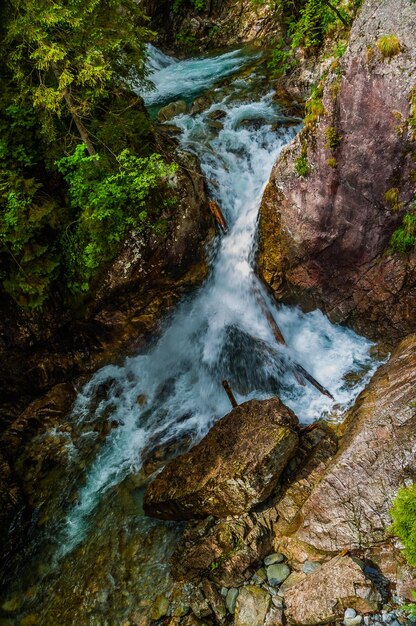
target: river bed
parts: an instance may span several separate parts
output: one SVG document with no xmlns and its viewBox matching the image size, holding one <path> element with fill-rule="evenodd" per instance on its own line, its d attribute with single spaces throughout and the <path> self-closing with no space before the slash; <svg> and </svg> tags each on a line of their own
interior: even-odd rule
<svg viewBox="0 0 416 626">
<path fill-rule="evenodd" d="M 300 129 L 300 122 L 288 116 L 275 100 L 260 52 L 244 49 L 179 62 L 150 46 L 149 63 L 155 88 L 143 95 L 153 117 L 161 106 L 184 97 L 188 103 L 204 93 L 208 104 L 204 111 L 179 115 L 171 122 L 178 127 L 180 147 L 198 155 L 211 198 L 220 205 L 229 227 L 227 234 L 219 234 L 210 251 L 210 275 L 203 285 L 181 303 L 164 324 L 163 332 L 147 351 L 127 358 L 122 365 L 110 365 L 99 370 L 81 391 L 65 424 L 49 436 L 61 438 L 66 472 L 49 479 L 53 494 L 33 523 L 33 529 L 3 600 L 0 625 L 100 625 L 139 624 L 142 616 L 150 613 L 157 598 L 173 592 L 168 560 L 181 533 L 181 525 L 150 520 L 142 512 L 144 476 L 141 468 L 149 452 L 159 446 L 181 446 L 185 449 L 201 439 L 216 420 L 231 409 L 220 381 L 227 378 L 239 402 L 278 395 L 305 424 L 320 418 L 339 420 L 380 364 L 372 357 L 373 344 L 346 328 L 331 324 L 320 311 L 305 314 L 298 308 L 277 304 L 260 284 L 254 272 L 258 211 L 262 194 L 278 154 Z M 299 364 L 332 394 L 333 400 L 309 384 L 301 385 L 293 375 L 294 364 Z M 265 305 L 285 336 L 286 345 L 278 344 L 263 311 Z M 101 441 L 95 427 L 102 420 L 118 425 Z"/>
</svg>

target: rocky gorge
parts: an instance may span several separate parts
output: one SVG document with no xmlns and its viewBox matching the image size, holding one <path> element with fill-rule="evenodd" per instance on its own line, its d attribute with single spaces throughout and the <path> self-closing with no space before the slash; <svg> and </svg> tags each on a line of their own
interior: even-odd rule
<svg viewBox="0 0 416 626">
<path fill-rule="evenodd" d="M 22 585 L 9 583 L 2 599 L 0 624 L 114 624 L 180 626 L 231 624 L 238 626 L 410 623 L 400 606 L 412 599 L 416 578 L 391 531 L 390 509 L 399 487 L 415 482 L 416 428 L 416 261 L 414 248 L 402 255 L 389 250 L 389 241 L 413 202 L 415 141 L 411 123 L 416 65 L 414 38 L 416 6 L 408 0 L 364 0 L 349 34 L 348 48 L 340 59 L 303 59 L 292 77 L 256 87 L 263 66 L 228 52 L 216 63 L 236 64 L 202 99 L 196 92 L 188 104 L 179 89 L 167 98 L 176 105 L 157 131 L 159 140 L 180 165 L 174 181 L 180 214 L 165 232 L 146 240 L 133 234 L 103 278 L 81 321 L 53 317 L 42 334 L 36 321 L 6 313 L 3 326 L 13 331 L 4 338 L 4 426 L 1 438 L 3 552 L 12 573 L 21 571 L 26 557 L 35 564 Z M 165 50 L 179 47 L 172 34 L 189 32 L 207 48 L 278 36 L 281 26 L 266 4 L 255 9 L 248 3 L 209 3 L 206 14 L 170 13 L 164 3 L 152 2 L 146 7 Z M 308 91 L 321 70 L 318 112 L 300 129 L 299 111 L 303 97 L 293 85 Z M 158 71 L 177 72 L 184 82 L 204 68 L 177 63 L 160 53 Z M 230 233 L 216 241 L 208 199 L 221 203 Z M 400 41 L 400 52 L 386 59 L 377 46 L 378 38 L 392 31 Z M 12 545 L 24 545 L 28 535 L 38 537 L 16 566 Z M 167 320 L 162 318 L 182 296 L 205 279 L 208 286 L 196 289 Z M 220 381 L 227 378 L 239 402 L 231 411 Z M 260 201 L 256 270 L 264 285 L 252 273 L 257 214 L 256 196 Z M 330 394 L 335 403 L 309 385 L 311 378 Z M 349 328 L 379 343 L 378 347 L 360 340 Z M 317 307 L 341 328 L 312 312 Z M 255 76 L 239 71 L 251 62 Z M 254 86 L 260 92 L 251 99 L 243 100 Z M 276 342 L 276 324 L 285 336 Z M 302 157 L 308 171 L 296 167 Z M 217 35 L 214 25 L 227 24 Z"/>
</svg>

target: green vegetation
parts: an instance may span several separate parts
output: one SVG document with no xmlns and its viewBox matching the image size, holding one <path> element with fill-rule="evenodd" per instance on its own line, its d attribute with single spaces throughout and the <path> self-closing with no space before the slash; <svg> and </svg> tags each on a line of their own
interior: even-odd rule
<svg viewBox="0 0 416 626">
<path fill-rule="evenodd" d="M 342 139 L 337 133 L 335 128 L 331 126 L 327 128 L 326 133 L 326 139 L 325 148 L 332 150 L 330 151 L 334 153 L 340 144 Z"/>
<path fill-rule="evenodd" d="M 303 153 L 296 159 L 295 164 L 295 169 L 299 176 L 304 177 L 305 177 L 309 174 L 310 168 L 307 155 L 305 152 L 301 152 Z"/>
<path fill-rule="evenodd" d="M 412 211 L 405 214 L 403 218 L 402 224 L 393 234 L 390 241 L 391 250 L 400 254 L 405 254 L 411 250 L 416 244 L 416 206 Z"/>
<path fill-rule="evenodd" d="M 0 76 L 0 277 L 2 288 L 22 307 L 39 308 L 51 297 L 71 302 L 75 293 L 86 293 L 119 249 L 129 229 L 159 228 L 161 211 L 173 200 L 166 181 L 174 169 L 164 164 L 156 152 L 150 123 L 140 100 L 127 86 L 128 82 L 146 83 L 145 44 L 151 37 L 145 18 L 134 0 L 74 0 L 70 3 L 28 0 L 10 0 L 1 7 L 0 33 L 3 44 L 3 64 Z"/>
<path fill-rule="evenodd" d="M 402 205 L 400 201 L 399 200 L 400 192 L 399 188 L 391 188 L 385 192 L 384 195 L 384 199 L 387 205 L 395 211 L 401 210 L 400 209 Z"/>
<path fill-rule="evenodd" d="M 187 4 L 193 6 L 194 9 L 198 11 L 203 11 L 206 7 L 206 0 L 173 0 L 172 6 L 172 10 L 177 13 L 178 12 L 179 12 L 182 7 Z"/>
<path fill-rule="evenodd" d="M 385 58 L 390 58 L 400 53 L 401 51 L 401 44 L 397 36 L 393 34 L 384 35 L 377 40 L 376 44 L 384 59 Z"/>
<path fill-rule="evenodd" d="M 305 107 L 306 112 L 305 121 L 305 128 L 313 129 L 317 122 L 319 117 L 326 114 L 326 110 L 322 100 L 323 94 L 324 81 L 322 80 L 318 85 L 313 87 L 312 89 L 310 98 L 307 101 Z"/>
<path fill-rule="evenodd" d="M 404 547 L 404 554 L 410 565 L 416 568 L 416 482 L 410 486 L 401 488 L 398 493 L 390 512 L 393 520 L 391 531 L 394 535 L 398 536 Z M 411 617 L 416 618 L 416 603 L 412 603 L 405 607 Z M 416 594 L 414 591 L 413 595 L 416 601 Z"/>
<path fill-rule="evenodd" d="M 350 3 L 347 10 L 339 0 L 303 0 L 299 2 L 293 2 L 289 0 L 269 0 L 269 4 L 280 16 L 284 24 L 285 36 L 275 44 L 270 63 L 270 67 L 273 73 L 277 77 L 285 73 L 297 65 L 297 51 L 302 50 L 303 54 L 309 56 L 317 53 L 322 46 L 326 37 L 336 37 L 349 29 L 353 16 L 361 2 Z M 338 58 L 342 56 L 346 49 L 346 42 L 342 39 L 334 43 L 334 55 Z M 251 0 L 258 4 L 265 4 L 260 0 Z"/>
<path fill-rule="evenodd" d="M 337 166 L 337 159 L 334 157 L 328 158 L 326 162 L 328 166 L 335 169 Z"/>
<path fill-rule="evenodd" d="M 63 242 L 66 258 L 68 285 L 73 292 L 89 291 L 89 282 L 107 261 L 111 260 L 130 228 L 140 231 L 155 224 L 155 215 L 150 216 L 148 208 L 150 204 L 162 208 L 167 201 L 167 196 L 160 195 L 160 180 L 174 173 L 175 165 L 166 166 L 159 155 L 154 154 L 147 158 L 141 158 L 131 155 L 128 150 L 122 151 L 117 157 L 118 169 L 109 173 L 105 167 L 101 167 L 99 155 L 85 156 L 86 146 L 78 144 L 75 153 L 56 162 L 57 168 L 68 184 L 71 211 L 80 217 L 66 228 Z"/>
</svg>

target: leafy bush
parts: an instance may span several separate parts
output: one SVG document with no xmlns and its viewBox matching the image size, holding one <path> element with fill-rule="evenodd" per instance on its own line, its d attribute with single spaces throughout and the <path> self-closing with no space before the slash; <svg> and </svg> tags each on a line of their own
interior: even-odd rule
<svg viewBox="0 0 416 626">
<path fill-rule="evenodd" d="M 390 512 L 393 520 L 390 531 L 400 539 L 404 547 L 404 555 L 411 566 L 416 567 L 416 482 L 410 486 L 399 490 Z M 416 602 L 404 607 L 408 612 L 411 617 L 416 618 Z M 416 594 L 414 591 L 413 595 L 416 601 Z"/>
<path fill-rule="evenodd" d="M 335 128 L 333 127 L 328 127 L 326 131 L 326 141 L 325 146 L 326 148 L 331 150 L 331 152 L 335 152 L 341 142 L 341 138 L 337 133 Z"/>
<path fill-rule="evenodd" d="M 303 153 L 296 159 L 295 164 L 295 169 L 299 176 L 304 177 L 305 177 L 309 174 L 310 168 L 307 156 L 307 154 Z"/>
<path fill-rule="evenodd" d="M 149 205 L 163 207 L 166 201 L 159 193 L 161 181 L 175 171 L 175 165 L 166 165 L 158 153 L 146 158 L 142 158 L 131 155 L 128 150 L 123 150 L 117 157 L 117 171 L 109 171 L 101 166 L 99 155 L 85 156 L 85 145 L 79 145 L 71 156 L 62 158 L 55 164 L 69 186 L 70 207 L 76 219 L 65 231 L 63 238 L 63 245 L 67 269 L 68 285 L 72 292 L 76 293 L 88 291 L 90 282 L 103 266 L 107 262 L 113 257 L 129 229 L 133 228 L 140 231 L 154 226 L 159 213 L 154 208 L 152 213 Z"/>
<path fill-rule="evenodd" d="M 401 51 L 401 44 L 399 40 L 396 35 L 392 34 L 388 35 L 384 35 L 377 40 L 376 44 L 381 53 L 384 58 L 390 58 L 400 53 Z"/>
<path fill-rule="evenodd" d="M 402 224 L 392 235 L 390 242 L 391 251 L 401 254 L 405 254 L 411 250 L 416 244 L 416 211 L 408 212 L 403 218 Z"/>
</svg>

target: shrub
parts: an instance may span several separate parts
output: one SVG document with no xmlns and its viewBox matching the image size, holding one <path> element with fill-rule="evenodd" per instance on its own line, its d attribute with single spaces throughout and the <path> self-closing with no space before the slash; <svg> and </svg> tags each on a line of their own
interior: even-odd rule
<svg viewBox="0 0 416 626">
<path fill-rule="evenodd" d="M 399 40 L 396 35 L 392 34 L 388 35 L 384 35 L 377 40 L 376 44 L 381 53 L 384 58 L 390 58 L 400 53 L 401 51 L 401 44 Z"/>
<path fill-rule="evenodd" d="M 335 169 L 337 166 L 337 159 L 334 157 L 330 158 L 326 161 L 326 162 L 328 166 Z"/>
<path fill-rule="evenodd" d="M 390 242 L 391 251 L 401 254 L 405 254 L 411 250 L 416 244 L 416 212 L 410 212 L 403 216 L 402 224 L 392 235 Z"/>
<path fill-rule="evenodd" d="M 404 555 L 411 566 L 416 567 L 416 482 L 410 486 L 400 489 L 394 501 L 390 512 L 393 520 L 390 531 L 400 539 L 404 547 Z M 416 618 L 416 604 L 413 603 L 404 607 L 408 612 L 411 617 Z M 416 593 L 412 592 L 415 599 L 416 599 Z"/>
<path fill-rule="evenodd" d="M 63 244 L 67 270 L 68 286 L 73 293 L 87 292 L 90 287 L 90 282 L 110 259 L 114 256 L 128 231 L 133 228 L 139 231 L 154 226 L 159 216 L 155 207 L 163 208 L 167 201 L 166 196 L 158 195 L 163 177 L 173 174 L 176 168 L 172 165 L 166 165 L 157 153 L 143 159 L 132 155 L 126 149 L 117 156 L 117 169 L 111 172 L 101 166 L 99 155 L 85 156 L 85 146 L 80 144 L 71 156 L 60 159 L 55 165 L 68 184 L 71 210 L 79 217 L 64 231 Z"/>
<path fill-rule="evenodd" d="M 303 152 L 302 153 L 295 162 L 295 169 L 299 176 L 304 177 L 305 177 L 309 174 L 310 168 L 307 156 L 307 154 Z"/>
<path fill-rule="evenodd" d="M 325 148 L 329 149 L 332 151 L 330 152 L 335 152 L 338 147 L 339 146 L 341 141 L 341 137 L 337 134 L 336 129 L 333 127 L 329 127 L 326 131 L 326 139 Z"/>
</svg>

